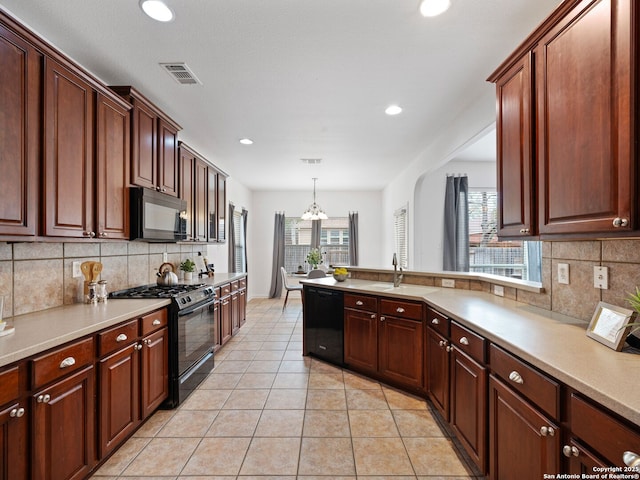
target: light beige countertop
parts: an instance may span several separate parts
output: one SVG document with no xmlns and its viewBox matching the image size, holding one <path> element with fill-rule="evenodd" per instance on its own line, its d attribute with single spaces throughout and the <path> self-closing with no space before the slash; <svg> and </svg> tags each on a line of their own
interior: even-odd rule
<svg viewBox="0 0 640 480">
<path fill-rule="evenodd" d="M 7 324 L 16 327 L 13 333 L 0 337 L 0 367 L 42 352 L 125 321 L 145 314 L 170 304 L 170 299 L 110 299 L 106 302 L 94 305 L 78 304 L 68 305 L 17 316 L 6 319 Z M 245 273 L 217 273 L 212 277 L 195 278 L 190 282 L 180 282 L 183 283 L 200 284 L 204 283 L 213 286 L 218 286 L 245 277 Z"/>
<path fill-rule="evenodd" d="M 337 282 L 331 277 L 321 279 L 301 280 L 302 284 L 323 286 L 353 293 L 363 293 L 424 301 L 435 309 L 475 331 L 494 343 L 504 348 L 565 384 L 577 390 L 634 423 L 640 426 L 640 386 L 636 376 L 640 370 L 640 354 L 617 352 L 586 336 L 586 322 L 484 292 L 414 285 L 402 285 L 395 289 L 391 283 L 349 279 L 343 282 Z"/>
</svg>

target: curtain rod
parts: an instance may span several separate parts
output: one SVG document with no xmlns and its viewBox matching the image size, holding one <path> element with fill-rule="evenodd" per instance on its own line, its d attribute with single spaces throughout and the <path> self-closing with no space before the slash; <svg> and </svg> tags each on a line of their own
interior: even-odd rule
<svg viewBox="0 0 640 480">
<path fill-rule="evenodd" d="M 468 176 L 467 173 L 447 173 L 446 176 L 449 177 L 454 176 L 452 177 L 457 177 Z"/>
</svg>

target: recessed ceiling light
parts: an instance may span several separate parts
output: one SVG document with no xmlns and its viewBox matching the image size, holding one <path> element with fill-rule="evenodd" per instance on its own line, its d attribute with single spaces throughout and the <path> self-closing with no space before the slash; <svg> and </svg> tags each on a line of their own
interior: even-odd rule
<svg viewBox="0 0 640 480">
<path fill-rule="evenodd" d="M 419 8 L 421 14 L 425 17 L 434 17 L 439 15 L 445 12 L 451 5 L 450 0 L 422 0 Z"/>
<path fill-rule="evenodd" d="M 239 144 L 240 143 L 244 145 L 252 145 L 254 143 L 251 139 L 247 138 L 243 138 L 239 140 Z"/>
<path fill-rule="evenodd" d="M 163 22 L 168 22 L 174 20 L 174 13 L 163 1 L 159 0 L 140 0 L 140 6 L 144 12 L 146 14 L 151 18 L 158 21 Z"/>
<path fill-rule="evenodd" d="M 390 105 L 385 109 L 385 113 L 390 116 L 397 115 L 401 113 L 403 109 L 400 106 L 396 105 Z"/>
</svg>

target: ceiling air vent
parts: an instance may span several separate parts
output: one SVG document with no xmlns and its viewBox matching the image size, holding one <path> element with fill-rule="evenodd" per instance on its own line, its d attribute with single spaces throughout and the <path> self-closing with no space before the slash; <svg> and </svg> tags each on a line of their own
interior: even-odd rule
<svg viewBox="0 0 640 480">
<path fill-rule="evenodd" d="M 179 83 L 183 85 L 195 85 L 199 84 L 202 85 L 202 83 L 186 65 L 185 63 L 160 63 L 160 66 L 164 69 Z"/>
<path fill-rule="evenodd" d="M 313 165 L 320 164 L 322 160 L 321 158 L 302 158 L 301 160 L 303 163 Z"/>
</svg>

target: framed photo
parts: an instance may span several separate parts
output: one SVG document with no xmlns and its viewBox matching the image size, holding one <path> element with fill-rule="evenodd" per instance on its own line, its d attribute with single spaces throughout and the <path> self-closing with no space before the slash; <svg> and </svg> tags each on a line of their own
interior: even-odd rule
<svg viewBox="0 0 640 480">
<path fill-rule="evenodd" d="M 630 323 L 635 311 L 604 303 L 606 302 L 599 302 L 586 332 L 587 336 L 617 351 L 621 350 L 631 327 L 626 325 Z"/>
</svg>

